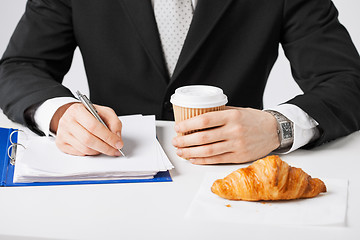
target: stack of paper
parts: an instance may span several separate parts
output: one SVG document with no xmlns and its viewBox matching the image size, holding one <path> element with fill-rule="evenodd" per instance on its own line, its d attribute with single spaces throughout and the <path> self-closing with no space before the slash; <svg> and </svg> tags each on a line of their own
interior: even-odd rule
<svg viewBox="0 0 360 240">
<path fill-rule="evenodd" d="M 112 157 L 104 155 L 79 157 L 66 154 L 60 151 L 56 146 L 54 137 L 40 137 L 27 130 L 18 133 L 18 143 L 23 145 L 25 148 L 18 146 L 17 150 L 14 177 L 14 182 L 45 182 L 87 180 L 100 180 L 153 178 L 158 172 L 170 170 L 173 166 L 167 157 L 156 138 L 155 116 L 148 116 L 135 115 L 131 116 L 119 117 L 123 125 L 122 132 L 122 136 L 124 143 L 123 151 L 127 157 Z"/>
</svg>

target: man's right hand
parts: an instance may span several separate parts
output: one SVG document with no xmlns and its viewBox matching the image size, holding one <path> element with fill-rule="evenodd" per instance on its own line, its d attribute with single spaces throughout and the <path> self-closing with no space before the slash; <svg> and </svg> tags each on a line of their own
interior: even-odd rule
<svg viewBox="0 0 360 240">
<path fill-rule="evenodd" d="M 78 155 L 82 156 L 87 155 L 97 155 L 101 153 L 112 156 L 121 156 L 121 153 L 117 150 L 123 148 L 123 142 L 121 136 L 122 124 L 115 113 L 111 108 L 98 105 L 94 105 L 100 116 L 107 125 L 109 129 L 104 126 L 80 103 L 69 103 L 59 108 L 54 115 L 50 124 L 50 128 L 52 132 L 56 133 L 56 144 L 61 151 L 73 155 Z"/>
</svg>

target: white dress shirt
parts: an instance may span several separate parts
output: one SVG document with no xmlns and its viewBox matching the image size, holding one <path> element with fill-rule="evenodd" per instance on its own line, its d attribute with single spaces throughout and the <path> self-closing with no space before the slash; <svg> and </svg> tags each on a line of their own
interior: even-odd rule
<svg viewBox="0 0 360 240">
<path fill-rule="evenodd" d="M 311 141 L 315 135 L 317 130 L 316 127 L 319 124 L 306 113 L 301 109 L 295 105 L 289 104 L 283 104 L 278 106 L 270 108 L 269 109 L 277 111 L 282 114 L 294 123 L 294 141 L 290 150 L 284 153 L 291 152 L 305 145 Z M 58 97 L 56 98 L 50 99 L 41 104 L 35 112 L 34 118 L 35 122 L 38 126 L 38 128 L 42 131 L 48 136 L 50 135 L 50 123 L 53 116 L 58 108 L 68 103 L 73 102 L 79 102 L 76 98 L 64 97 Z M 198 0 L 192 0 L 193 6 L 195 10 Z M 151 0 L 151 1 L 153 5 L 153 0 Z"/>
</svg>

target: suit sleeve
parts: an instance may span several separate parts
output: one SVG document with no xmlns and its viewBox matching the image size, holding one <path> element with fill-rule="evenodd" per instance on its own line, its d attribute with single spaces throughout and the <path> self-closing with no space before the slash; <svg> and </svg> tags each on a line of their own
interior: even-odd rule
<svg viewBox="0 0 360 240">
<path fill-rule="evenodd" d="M 0 62 L 0 106 L 4 112 L 11 120 L 24 124 L 29 125 L 29 124 L 24 116 L 25 110 L 50 98 L 64 96 L 72 96 L 71 92 L 61 84 L 64 76 L 68 71 L 71 65 L 73 54 L 76 47 L 76 41 L 73 32 L 71 12 L 71 5 L 64 0 L 28 0 L 25 12 L 17 26 L 11 38 L 8 46 Z"/>
<path fill-rule="evenodd" d="M 359 109 L 360 99 L 360 57 L 346 29 L 339 23 L 337 10 L 331 0 L 285 0 L 283 17 L 282 40 L 282 45 L 286 56 L 289 60 L 294 78 L 304 93 L 288 101 L 288 103 L 297 105 L 318 122 L 321 133 L 320 138 L 306 147 L 313 147 L 359 130 L 360 122 L 360 113 Z"/>
</svg>

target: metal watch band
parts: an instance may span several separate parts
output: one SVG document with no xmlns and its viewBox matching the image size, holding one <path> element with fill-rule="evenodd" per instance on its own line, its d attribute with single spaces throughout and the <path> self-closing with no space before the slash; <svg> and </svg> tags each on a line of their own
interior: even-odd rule
<svg viewBox="0 0 360 240">
<path fill-rule="evenodd" d="M 278 129 L 278 133 L 280 144 L 279 148 L 276 150 L 281 150 L 288 149 L 292 146 L 294 139 L 294 137 L 293 122 L 280 113 L 276 111 L 272 110 L 264 110 L 267 112 L 273 115 L 277 121 Z"/>
</svg>

